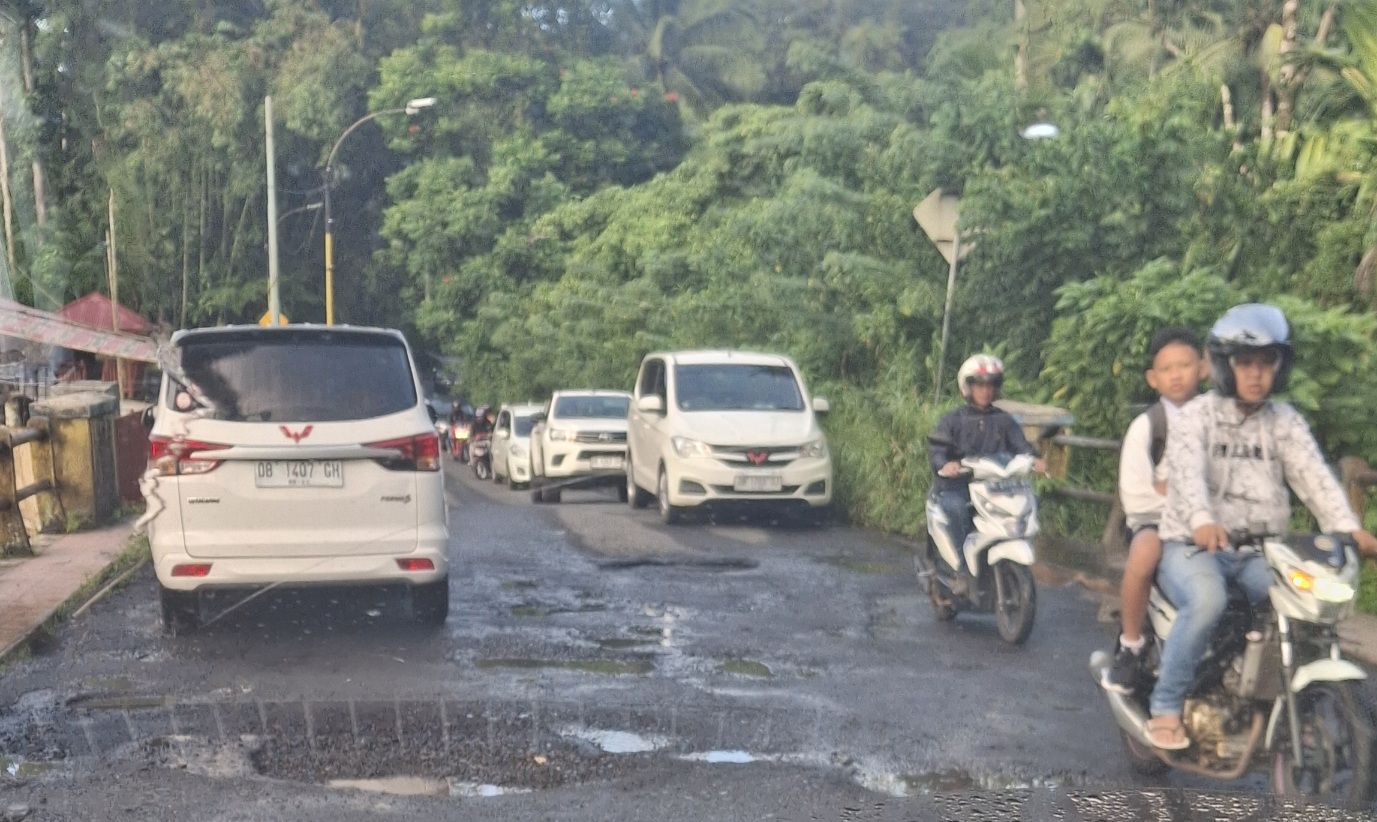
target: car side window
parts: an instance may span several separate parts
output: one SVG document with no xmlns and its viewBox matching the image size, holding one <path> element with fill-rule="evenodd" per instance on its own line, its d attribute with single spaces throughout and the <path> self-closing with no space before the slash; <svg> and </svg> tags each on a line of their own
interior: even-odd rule
<svg viewBox="0 0 1377 822">
<path fill-rule="evenodd" d="M 641 376 L 641 380 L 638 391 L 640 396 L 664 396 L 664 362 L 655 358 L 646 362 Z"/>
<path fill-rule="evenodd" d="M 652 391 L 655 395 L 660 397 L 662 401 L 667 400 L 667 396 L 666 375 L 667 371 L 663 362 L 657 361 L 657 368 Z"/>
</svg>

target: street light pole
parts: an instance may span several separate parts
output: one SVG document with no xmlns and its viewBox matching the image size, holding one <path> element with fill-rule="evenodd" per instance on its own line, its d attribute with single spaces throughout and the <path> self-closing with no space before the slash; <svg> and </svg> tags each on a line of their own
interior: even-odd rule
<svg viewBox="0 0 1377 822">
<path fill-rule="evenodd" d="M 362 125 L 380 116 L 404 113 L 410 115 L 420 110 L 434 105 L 437 100 L 433 97 L 412 99 L 405 107 L 383 110 L 365 115 L 347 128 L 336 141 L 328 155 L 324 171 L 324 191 L 323 200 L 325 215 L 325 299 L 326 325 L 334 325 L 334 271 L 333 248 L 333 225 L 330 194 L 333 181 L 333 166 L 335 156 L 345 139 Z"/>
</svg>

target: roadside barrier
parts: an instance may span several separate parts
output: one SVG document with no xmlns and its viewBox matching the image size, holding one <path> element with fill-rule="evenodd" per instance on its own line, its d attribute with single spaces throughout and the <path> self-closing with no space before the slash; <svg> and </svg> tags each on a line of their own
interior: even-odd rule
<svg viewBox="0 0 1377 822">
<path fill-rule="evenodd" d="M 28 530 L 20 505 L 26 500 L 44 495 L 39 502 L 40 529 L 51 527 L 62 521 L 63 516 L 57 481 L 50 424 L 46 416 L 31 417 L 22 427 L 0 426 L 0 535 L 5 553 L 32 555 Z M 22 455 L 33 474 L 33 481 L 20 488 L 16 463 Z"/>
<path fill-rule="evenodd" d="M 1053 489 L 1048 496 L 1109 506 L 1109 513 L 1100 542 L 1101 549 L 1112 554 L 1125 550 L 1127 546 L 1125 520 L 1119 497 L 1117 492 L 1063 485 Z M 1071 450 L 1077 448 L 1116 452 L 1121 449 L 1122 440 L 1081 436 L 1050 431 L 1036 441 L 1051 466 L 1061 466 L 1061 472 L 1052 471 L 1053 476 L 1066 477 L 1065 467 L 1069 462 Z M 1368 506 L 1369 490 L 1377 485 L 1377 472 L 1363 459 L 1356 457 L 1344 457 L 1339 462 L 1339 477 L 1353 509 L 1361 521 Z"/>
</svg>

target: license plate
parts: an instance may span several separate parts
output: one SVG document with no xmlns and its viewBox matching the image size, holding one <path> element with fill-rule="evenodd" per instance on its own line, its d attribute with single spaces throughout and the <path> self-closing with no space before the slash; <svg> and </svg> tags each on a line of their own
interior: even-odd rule
<svg viewBox="0 0 1377 822">
<path fill-rule="evenodd" d="M 736 476 L 734 487 L 737 492 L 780 492 L 783 486 L 782 475 L 777 474 L 740 474 Z"/>
<path fill-rule="evenodd" d="M 337 460 L 276 460 L 272 461 L 257 461 L 255 468 L 255 486 L 262 488 L 315 487 L 338 488 L 343 486 L 342 462 Z"/>
<path fill-rule="evenodd" d="M 624 458 L 621 456 L 594 456 L 590 458 L 590 467 L 595 470 L 619 470 L 624 468 Z"/>
</svg>

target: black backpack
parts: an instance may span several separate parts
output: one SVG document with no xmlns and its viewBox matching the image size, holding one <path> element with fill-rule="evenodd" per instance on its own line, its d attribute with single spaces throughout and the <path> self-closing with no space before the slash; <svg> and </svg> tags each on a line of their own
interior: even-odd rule
<svg viewBox="0 0 1377 822">
<path fill-rule="evenodd" d="M 1159 465 L 1164 457 L 1167 437 L 1167 421 L 1165 409 L 1163 403 L 1160 399 L 1147 409 L 1150 428 L 1150 456 L 1154 468 Z"/>
</svg>

